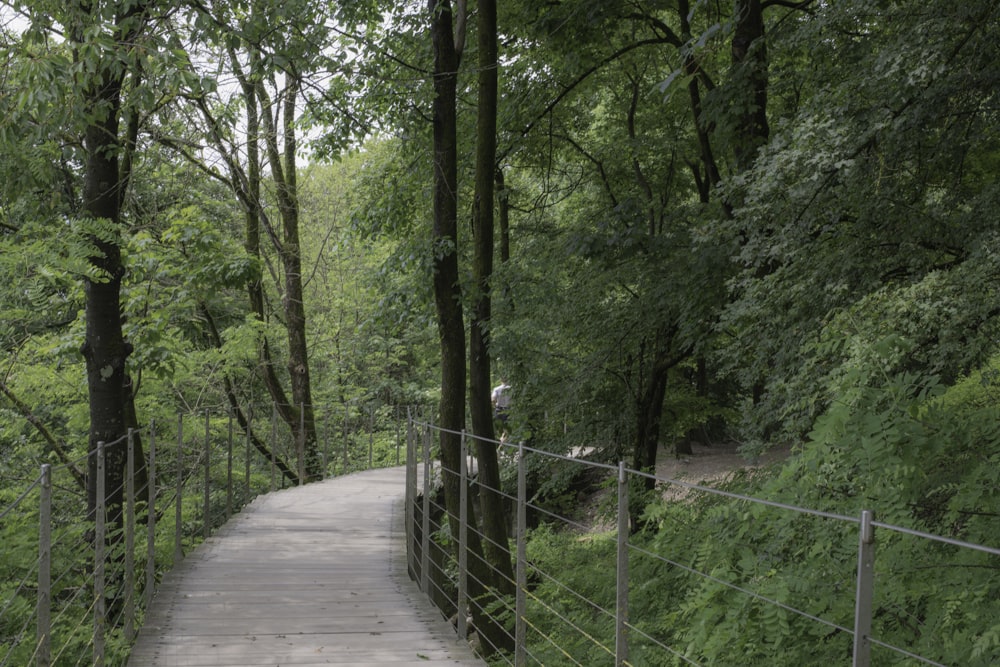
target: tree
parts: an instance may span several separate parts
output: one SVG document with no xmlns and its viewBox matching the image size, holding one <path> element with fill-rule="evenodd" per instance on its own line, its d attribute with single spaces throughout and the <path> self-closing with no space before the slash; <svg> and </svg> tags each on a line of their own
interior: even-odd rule
<svg viewBox="0 0 1000 667">
<path fill-rule="evenodd" d="M 496 161 L 498 92 L 497 11 L 495 0 L 481 0 L 478 9 L 478 70 L 477 141 L 472 229 L 474 248 L 473 270 L 475 291 L 469 338 L 469 399 L 473 433 L 478 437 L 476 444 L 480 478 L 482 482 L 481 511 L 486 557 L 497 571 L 492 580 L 499 590 L 512 595 L 514 578 L 508 542 L 506 513 L 504 507 L 491 404 L 491 354 L 489 340 L 489 328 L 491 323 L 492 283 L 495 239 L 494 228 L 494 181 L 497 170 Z"/>
<path fill-rule="evenodd" d="M 132 350 L 123 333 L 121 297 L 125 269 L 121 249 L 129 226 L 122 207 L 132 174 L 148 82 L 141 55 L 160 53 L 153 28 L 159 18 L 151 13 L 147 2 L 123 6 L 114 3 L 40 4 L 32 5 L 32 23 L 22 35 L 22 47 L 37 49 L 41 61 L 24 82 L 37 92 L 26 92 L 22 98 L 25 107 L 33 107 L 45 118 L 54 99 L 65 95 L 71 112 L 66 119 L 70 134 L 79 137 L 77 162 L 67 166 L 68 183 L 75 183 L 74 168 L 79 168 L 79 200 L 70 202 L 69 213 L 87 248 L 88 269 L 83 273 L 86 327 L 81 351 L 86 362 L 90 421 L 90 446 L 93 451 L 101 441 L 108 444 L 107 482 L 112 518 L 120 513 L 125 461 L 125 438 L 128 428 L 134 426 L 133 387 L 126 363 Z M 91 513 L 96 503 L 96 458 L 90 458 L 88 480 L 88 502 Z"/>
<path fill-rule="evenodd" d="M 211 90 L 196 90 L 190 98 L 205 123 L 205 132 L 224 159 L 228 176 L 202 165 L 206 172 L 228 183 L 244 211 L 246 222 L 246 247 L 252 256 L 263 259 L 262 237 L 270 241 L 280 267 L 271 271 L 281 300 L 281 318 L 287 337 L 287 375 L 290 392 L 286 392 L 274 363 L 272 344 L 265 333 L 260 341 L 260 372 L 275 409 L 290 430 L 299 449 L 300 468 L 295 479 L 312 480 L 320 476 L 320 462 L 309 358 L 300 225 L 301 215 L 297 181 L 298 128 L 301 122 L 300 105 L 308 101 L 302 89 L 313 85 L 309 78 L 321 67 L 335 62 L 322 54 L 327 42 L 321 28 L 326 22 L 326 10 L 307 0 L 291 5 L 273 6 L 254 4 L 252 13 L 243 13 L 223 3 L 196 18 L 195 24 L 221 61 L 233 72 L 240 92 L 234 103 L 244 111 L 245 133 L 232 114 L 234 101 L 213 98 Z M 268 321 L 264 288 L 260 280 L 249 283 L 250 308 L 260 322 Z M 275 32 L 270 26 L 294 17 L 287 31 Z M 277 217 L 268 214 L 268 196 L 273 196 Z M 272 188 L 265 188 L 264 174 L 269 174 Z"/>
</svg>

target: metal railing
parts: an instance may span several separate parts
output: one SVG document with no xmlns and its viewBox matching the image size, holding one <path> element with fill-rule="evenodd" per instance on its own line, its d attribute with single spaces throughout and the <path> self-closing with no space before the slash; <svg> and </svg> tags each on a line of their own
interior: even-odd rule
<svg viewBox="0 0 1000 667">
<path fill-rule="evenodd" d="M 251 429 L 237 434 L 231 413 L 180 414 L 173 424 L 153 424 L 114 443 L 100 443 L 95 450 L 62 465 L 44 464 L 9 504 L 0 507 L 0 525 L 18 540 L 7 546 L 0 564 L 0 667 L 124 664 L 160 578 L 200 541 L 206 538 L 257 495 L 287 485 L 276 464 L 278 457 L 287 460 L 291 469 L 302 470 L 298 448 L 272 426 L 267 446 L 272 456 L 264 457 L 252 443 Z M 403 409 L 383 408 L 382 424 L 376 424 L 376 407 L 363 405 L 323 412 L 326 419 L 319 427 L 323 476 L 329 476 L 400 464 L 403 440 Z M 125 446 L 127 459 L 122 489 L 103 488 L 106 453 L 115 446 Z M 73 482 L 93 459 L 97 482 L 95 510 L 88 521 L 86 494 Z M 121 497 L 121 511 L 109 509 L 104 499 Z M 141 435 L 143 449 L 136 446 Z"/>
<path fill-rule="evenodd" d="M 628 469 L 622 462 L 614 466 L 493 440 L 499 455 L 517 468 L 516 492 L 483 488 L 473 471 L 476 463 L 468 450 L 471 434 L 448 432 L 461 437 L 462 463 L 459 470 L 446 470 L 433 458 L 432 433 L 444 431 L 430 423 L 411 421 L 407 433 L 407 550 L 410 573 L 425 593 L 451 618 L 460 636 L 467 636 L 466 614 L 482 602 L 468 598 L 468 535 L 465 505 L 476 490 L 501 493 L 514 509 L 512 556 L 516 564 L 516 593 L 513 600 L 499 598 L 486 602 L 497 621 L 505 626 L 510 645 L 486 651 L 493 663 L 514 665 L 543 664 L 589 665 L 702 664 L 686 646 L 674 646 L 657 619 L 635 617 L 630 604 L 645 584 L 629 574 L 638 566 L 671 571 L 748 599 L 766 613 L 818 625 L 827 636 L 844 637 L 843 654 L 848 655 L 854 667 L 871 666 L 873 646 L 885 652 L 886 659 L 942 667 L 942 663 L 873 634 L 873 601 L 876 566 L 876 532 L 888 539 L 890 534 L 1000 556 L 1000 550 L 877 521 L 870 510 L 848 516 L 748 496 Z M 659 544 L 630 532 L 629 491 L 646 482 L 679 487 L 724 501 L 795 515 L 829 525 L 824 529 L 845 537 L 838 559 L 854 569 L 837 573 L 836 584 L 814 592 L 813 598 L 849 593 L 854 597 L 840 606 L 853 609 L 853 617 L 827 611 L 833 606 L 820 600 L 817 611 L 810 611 L 806 593 L 797 597 L 764 594 L 722 567 L 715 571 L 692 554 L 663 554 Z M 530 512 L 549 522 L 581 534 L 593 534 L 590 527 L 534 504 L 526 489 L 527 464 L 531 458 L 599 470 L 614 482 L 614 522 L 604 534 L 607 543 L 599 550 L 613 578 L 582 591 L 540 567 L 527 554 L 527 517 Z M 457 475 L 462 493 L 462 510 L 457 531 L 450 526 L 438 487 L 445 475 Z M 422 486 L 418 486 L 418 468 L 423 467 Z M 767 554 L 753 554 L 754 559 L 764 560 Z M 559 633 L 545 630 L 560 625 Z"/>
</svg>

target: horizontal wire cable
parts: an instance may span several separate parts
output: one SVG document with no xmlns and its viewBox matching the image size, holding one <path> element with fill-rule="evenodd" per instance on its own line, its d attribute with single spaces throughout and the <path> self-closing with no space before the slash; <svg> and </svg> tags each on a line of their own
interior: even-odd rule
<svg viewBox="0 0 1000 667">
<path fill-rule="evenodd" d="M 0 520 L 4 519 L 7 515 L 19 506 L 34 489 L 40 485 L 41 479 L 37 478 L 22 492 L 20 496 L 13 501 L 11 505 L 10 505 L 2 511 L 0 511 Z"/>
<path fill-rule="evenodd" d="M 658 640 L 645 632 L 640 628 L 630 623 L 626 623 L 627 627 L 635 631 L 635 632 L 651 642 L 687 663 L 693 665 L 700 667 L 700 664 L 690 659 L 686 656 Z"/>
<path fill-rule="evenodd" d="M 572 595 L 596 610 L 603 613 L 613 619 L 616 617 L 615 612 L 604 608 L 594 601 L 568 587 L 553 576 L 540 569 L 532 563 L 529 563 L 529 566 L 543 577 L 554 584 L 561 589 Z"/>
<path fill-rule="evenodd" d="M 579 667 L 583 667 L 582 663 L 581 663 L 574 658 L 564 649 L 560 646 L 551 638 L 543 632 L 528 619 L 522 617 L 522 619 L 527 626 L 532 628 L 536 633 L 544 639 L 573 663 Z"/>
<path fill-rule="evenodd" d="M 599 647 L 613 656 L 615 652 L 607 647 L 599 640 L 592 636 L 585 630 L 577 625 L 572 621 L 561 614 L 539 597 L 532 591 L 526 590 L 525 592 L 528 597 L 534 600 L 543 607 L 570 627 Z"/>
<path fill-rule="evenodd" d="M 872 526 L 888 530 L 937 542 L 983 552 L 993 555 L 1000 555 L 1000 549 L 994 548 L 936 535 L 916 530 L 876 521 L 871 522 Z"/>
<path fill-rule="evenodd" d="M 947 666 L 910 652 L 904 649 L 900 648 L 879 640 L 870 636 L 866 638 L 874 644 L 907 657 L 917 660 L 922 663 L 936 667 L 947 667 Z"/>
<path fill-rule="evenodd" d="M 525 506 L 542 514 L 556 519 L 567 525 L 569 525 L 584 531 L 590 531 L 589 527 L 585 525 L 554 513 L 532 504 L 528 503 Z"/>
<path fill-rule="evenodd" d="M 755 599 L 771 604 L 803 617 L 820 623 L 832 628 L 854 635 L 854 631 L 845 627 L 773 599 L 731 583 L 677 562 L 663 557 L 633 545 L 628 545 L 628 547 L 650 557 L 686 571 L 690 573 L 744 594 Z"/>
</svg>

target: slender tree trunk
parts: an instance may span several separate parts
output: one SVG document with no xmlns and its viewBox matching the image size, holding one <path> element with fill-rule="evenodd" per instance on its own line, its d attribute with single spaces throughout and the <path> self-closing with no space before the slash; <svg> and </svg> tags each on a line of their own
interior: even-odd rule
<svg viewBox="0 0 1000 667">
<path fill-rule="evenodd" d="M 741 172 L 749 168 L 755 159 L 758 148 L 767 141 L 769 134 L 767 115 L 768 81 L 768 67 L 763 14 L 760 0 L 735 0 L 734 13 L 736 24 L 731 44 L 732 59 L 735 68 L 746 69 L 737 75 L 739 84 L 742 88 L 737 97 L 741 100 L 740 107 L 744 110 L 738 124 L 738 133 L 734 150 L 737 170 Z"/>
<path fill-rule="evenodd" d="M 649 379 L 644 383 L 636 402 L 637 414 L 637 422 L 635 446 L 633 454 L 633 468 L 643 472 L 654 473 L 660 436 L 664 401 L 669 369 L 661 367 L 656 367 L 651 370 Z M 652 488 L 653 480 L 646 477 L 645 481 L 647 488 Z"/>
<path fill-rule="evenodd" d="M 433 147 L 433 195 L 434 289 L 441 349 L 440 455 L 447 513 L 455 546 L 459 539 L 461 442 L 459 433 L 464 430 L 465 408 L 465 331 L 458 272 L 457 243 L 457 120 L 456 115 L 457 75 L 460 53 L 456 48 L 450 0 L 428 0 L 434 56 Z M 473 509 L 469 506 L 469 587 L 474 623 L 483 639 L 483 650 L 489 654 L 506 647 L 509 637 L 505 630 L 486 613 L 484 606 L 490 602 L 485 584 L 494 577 L 482 554 L 482 545 Z"/>
<path fill-rule="evenodd" d="M 90 238 L 96 249 L 90 261 L 97 274 L 96 279 L 85 278 L 85 298 L 86 332 L 82 352 L 86 362 L 90 417 L 90 450 L 95 450 L 99 441 L 107 443 L 106 484 L 111 519 L 117 521 L 121 511 L 126 447 L 123 439 L 127 432 L 126 361 L 131 349 L 124 339 L 120 303 L 121 284 L 124 273 L 120 249 L 117 242 L 104 234 Z M 121 184 L 119 178 L 119 120 L 123 74 L 113 74 L 106 69 L 96 75 L 98 79 L 86 93 L 87 105 L 96 116 L 85 132 L 86 161 L 84 166 L 83 213 L 98 226 L 116 228 L 120 219 Z M 91 455 L 88 467 L 88 515 L 92 516 L 96 505 L 97 458 Z"/>
<path fill-rule="evenodd" d="M 509 192 L 506 187 L 504 173 L 502 168 L 498 166 L 495 174 L 496 194 L 498 206 L 499 240 L 499 246 L 500 260 L 501 264 L 506 264 L 510 259 L 510 209 Z"/>
<path fill-rule="evenodd" d="M 459 288 L 457 246 L 457 197 L 456 95 L 458 56 L 455 50 L 452 29 L 451 5 L 449 0 L 429 0 L 435 60 L 433 115 L 433 195 L 434 287 L 441 355 L 441 386 L 440 423 L 443 429 L 440 438 L 442 464 L 446 471 L 458 471 L 460 463 L 460 442 L 457 433 L 464 429 L 465 407 L 465 341 L 463 317 Z M 446 505 L 455 520 L 458 515 L 458 479 L 453 475 L 445 474 Z"/>
<path fill-rule="evenodd" d="M 229 163 L 232 184 L 245 211 L 245 249 L 248 254 L 262 264 L 261 229 L 266 219 L 261 196 L 260 116 L 256 88 L 239 64 L 240 60 L 234 50 L 229 55 L 241 87 L 246 108 L 246 170 L 242 170 L 234 157 Z M 296 422 L 289 400 L 275 369 L 269 341 L 265 333 L 261 338 L 258 352 L 259 362 L 258 371 L 280 417 L 288 426 Z M 266 320 L 264 290 L 262 277 L 257 277 L 248 283 L 248 296 L 252 315 L 263 324 Z M 203 109 L 204 114 L 213 128 L 216 122 L 207 109 Z M 280 243 L 271 233 L 271 238 L 276 248 L 280 249 Z M 215 139 L 221 150 L 223 145 L 221 136 L 216 135 Z M 266 228 L 271 231 L 269 223 Z"/>
<path fill-rule="evenodd" d="M 282 228 L 282 237 L 278 249 L 284 274 L 283 308 L 288 338 L 288 368 L 290 380 L 292 404 L 279 407 L 279 412 L 288 425 L 299 448 L 303 468 L 299 472 L 308 482 L 321 478 L 320 462 L 310 381 L 299 231 L 299 204 L 297 192 L 295 114 L 300 81 L 288 72 L 282 108 L 282 145 L 280 150 L 277 130 L 274 126 L 272 111 L 273 105 L 262 84 L 257 85 L 256 93 L 263 107 L 264 130 L 271 176 L 275 185 Z"/>
<path fill-rule="evenodd" d="M 710 202 L 712 192 L 721 179 L 707 127 L 702 118 L 702 106 L 700 77 L 701 67 L 692 50 L 684 50 L 683 63 L 684 73 L 690 77 L 688 85 L 689 95 L 695 131 L 698 139 L 701 165 L 704 170 L 704 177 L 700 176 L 700 170 L 696 170 L 695 175 L 701 203 Z M 681 28 L 681 37 L 686 42 L 691 39 L 689 18 L 690 8 L 688 0 L 679 0 L 677 13 Z M 724 204 L 727 215 L 731 215 L 731 210 Z"/>
<path fill-rule="evenodd" d="M 500 471 L 496 447 L 493 443 L 495 436 L 491 402 L 491 360 L 488 336 L 491 319 L 491 282 L 494 258 L 494 185 L 496 154 L 496 129 L 498 97 L 496 0 L 480 0 L 478 12 L 479 76 L 474 217 L 473 221 L 474 253 L 473 270 L 477 288 L 477 295 L 470 330 L 469 390 L 472 427 L 475 435 L 481 487 L 480 496 L 485 558 L 493 565 L 495 573 L 491 580 L 497 589 L 508 594 L 514 594 L 514 574 L 508 544 L 507 524 L 503 498 L 500 492 Z"/>
<path fill-rule="evenodd" d="M 304 293 L 299 225 L 300 220 L 297 184 L 295 109 L 299 84 L 298 80 L 289 75 L 289 80 L 284 101 L 284 128 L 283 181 L 276 183 L 284 235 L 281 253 L 286 285 L 284 305 L 288 335 L 289 358 L 288 368 L 294 405 L 293 414 L 298 417 L 292 429 L 303 458 L 304 470 L 300 471 L 310 482 L 321 478 L 320 462 L 311 389 L 306 331 L 307 325 L 304 303 Z M 279 174 L 272 165 L 272 175 Z"/>
</svg>

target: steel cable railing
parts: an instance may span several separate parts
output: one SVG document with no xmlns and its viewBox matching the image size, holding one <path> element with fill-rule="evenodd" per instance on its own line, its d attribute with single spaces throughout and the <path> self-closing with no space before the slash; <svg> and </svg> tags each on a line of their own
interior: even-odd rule
<svg viewBox="0 0 1000 667">
<path fill-rule="evenodd" d="M 483 484 L 475 473 L 476 459 L 466 451 L 467 434 L 441 429 L 429 423 L 411 420 L 407 430 L 407 515 L 412 522 L 427 507 L 445 519 L 435 525 L 447 538 L 437 555 L 449 560 L 438 569 L 447 569 L 447 589 L 425 577 L 414 577 L 437 596 L 452 594 L 446 604 L 460 616 L 477 603 L 460 597 L 465 581 L 472 577 L 480 587 L 486 584 L 465 569 L 460 551 L 468 548 L 464 536 L 471 532 L 479 543 L 499 547 L 480 529 L 460 525 L 456 531 L 444 525 L 449 515 L 437 500 L 431 503 L 426 495 L 438 492 L 441 476 L 460 476 L 464 504 L 469 502 L 463 491 L 494 494 L 517 507 L 517 523 L 509 553 L 517 553 L 516 598 L 513 614 L 503 612 L 493 618 L 514 636 L 514 649 L 485 651 L 499 664 L 648 664 L 665 660 L 690 665 L 703 664 L 698 656 L 669 643 L 673 635 L 653 619 L 629 618 L 629 600 L 642 590 L 629 580 L 630 560 L 646 572 L 659 567 L 739 596 L 761 609 L 760 617 L 785 615 L 825 629 L 827 635 L 848 638 L 853 645 L 846 647 L 854 666 L 870 666 L 872 646 L 904 659 L 937 666 L 941 662 L 873 634 L 872 613 L 875 529 L 992 556 L 1000 555 L 999 549 L 874 521 L 869 511 L 855 517 L 745 495 L 614 466 L 522 446 L 502 459 L 518 466 L 517 494 Z M 721 503 L 748 504 L 763 511 L 794 513 L 810 521 L 833 523 L 808 529 L 833 531 L 835 549 L 826 554 L 830 564 L 816 563 L 816 575 L 796 578 L 794 588 L 786 584 L 757 588 L 782 573 L 775 569 L 764 578 L 716 564 L 700 567 L 696 553 L 681 558 L 660 555 L 654 541 L 635 542 L 628 521 L 629 480 L 661 486 L 673 485 L 715 497 Z M 580 582 L 562 580 L 527 556 L 525 517 L 529 511 L 539 520 L 585 536 L 591 528 L 527 498 L 524 482 L 526 457 L 618 473 L 618 513 L 612 532 L 618 547 L 601 550 L 618 582 L 587 582 L 594 595 L 580 588 Z M 431 432 L 461 435 L 463 470 L 444 470 L 432 459 Z M 433 537 L 408 524 L 408 554 L 412 572 L 424 572 L 413 566 L 415 556 L 432 548 Z M 846 620 L 828 600 L 851 591 L 854 617 Z M 422 464 L 426 473 L 421 492 L 415 471 Z M 774 558 L 765 549 L 755 559 L 762 563 Z M 493 441 L 495 447 L 513 449 L 509 444 Z M 566 641 L 574 633 L 582 643 Z M 663 657 L 658 659 L 648 651 L 658 651 Z"/>
<path fill-rule="evenodd" d="M 91 450 L 64 464 L 44 464 L 40 475 L 25 478 L 21 489 L 7 487 L 0 513 L 0 534 L 9 539 L 0 568 L 0 667 L 124 664 L 158 580 L 186 552 L 257 495 L 286 484 L 273 473 L 277 458 L 298 456 L 295 445 L 284 443 L 274 427 L 263 445 L 276 455 L 263 457 L 248 428 L 238 435 L 232 414 L 200 411 L 195 415 L 179 415 L 173 424 L 157 423 Z M 326 425 L 322 473 L 395 465 L 402 453 L 402 425 L 390 421 L 392 409 L 352 403 L 347 417 L 371 429 L 362 436 Z M 69 466 L 96 467 L 111 449 L 128 470 L 106 489 L 94 491 L 98 506 L 87 511 L 87 491 L 77 487 Z M 330 441 L 343 432 L 352 436 L 342 447 Z M 249 428 L 268 425 L 249 414 Z"/>
</svg>

